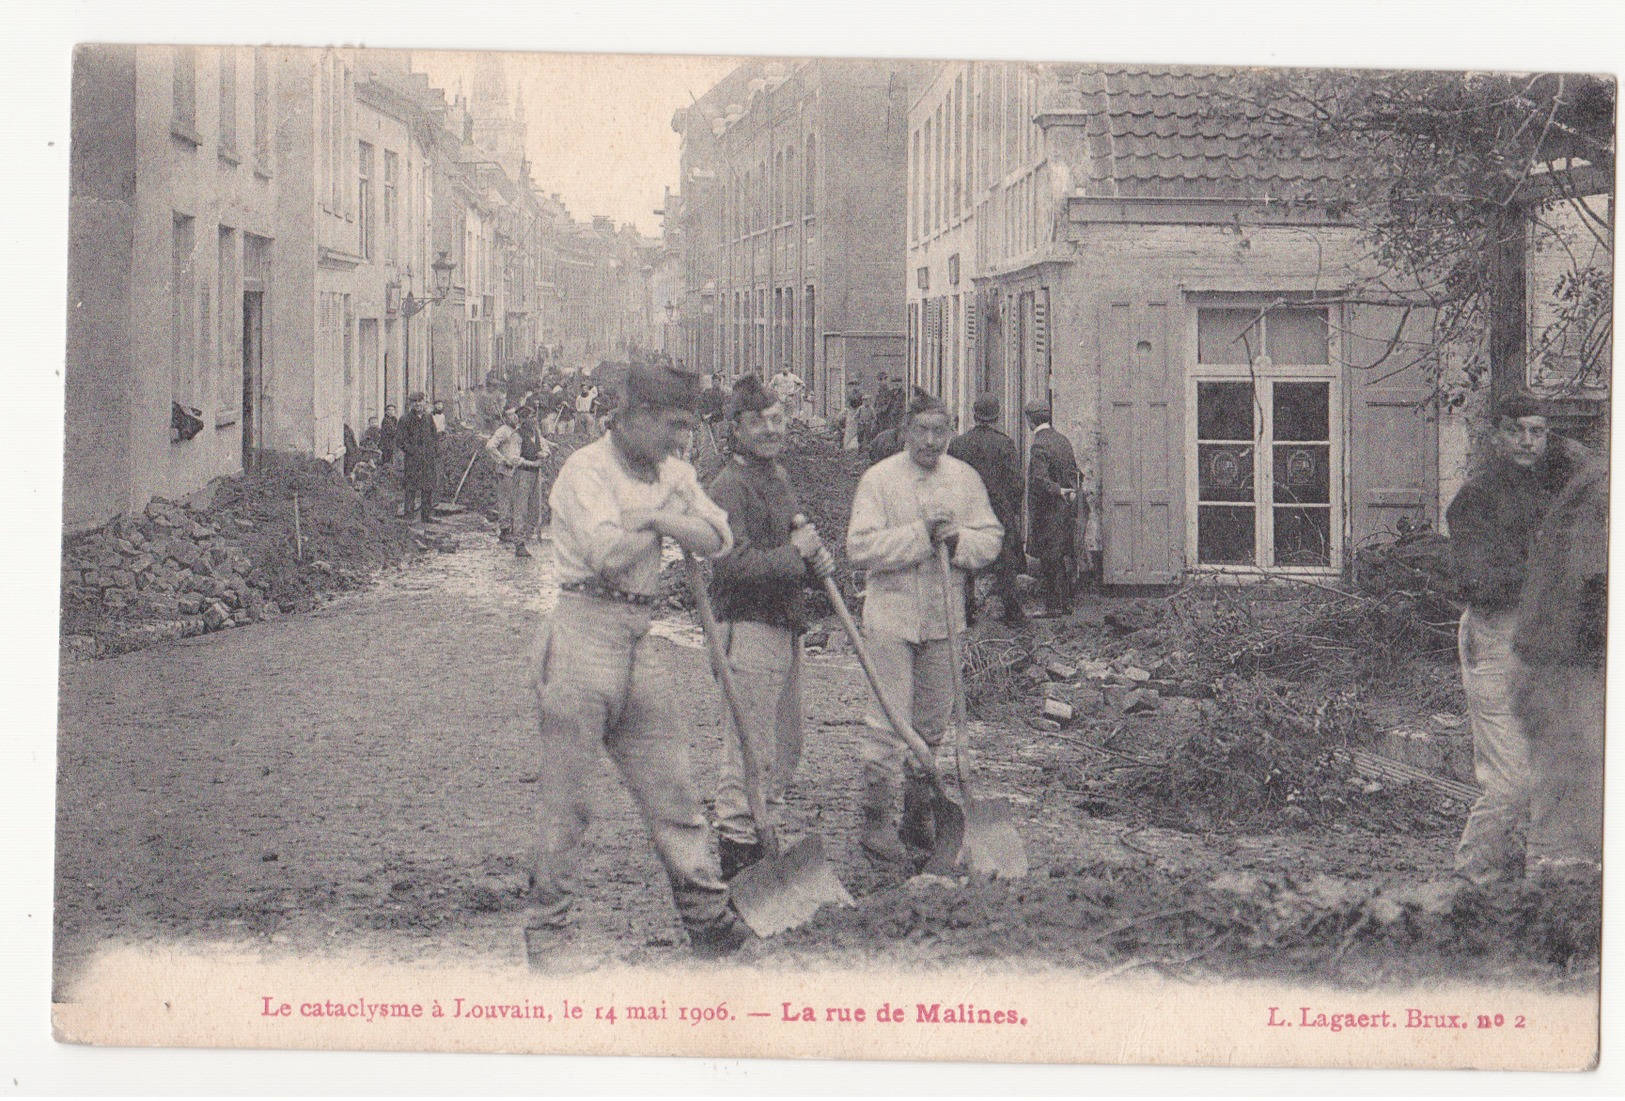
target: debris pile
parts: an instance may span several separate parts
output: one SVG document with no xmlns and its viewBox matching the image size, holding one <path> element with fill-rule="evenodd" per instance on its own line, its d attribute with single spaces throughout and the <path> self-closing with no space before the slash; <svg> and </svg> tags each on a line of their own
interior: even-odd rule
<svg viewBox="0 0 1625 1101">
<path fill-rule="evenodd" d="M 1126 865 L 1097 861 L 1077 866 L 1052 866 L 1046 875 L 1020 881 L 954 887 L 920 881 L 864 898 L 855 909 L 825 908 L 806 926 L 775 939 L 784 950 L 863 949 L 903 943 L 941 963 L 1028 954 L 1065 965 L 1120 970 L 1144 966 L 1183 976 L 1309 979 L 1359 986 L 1424 976 L 1495 977 L 1509 958 L 1524 961 L 1555 984 L 1584 983 L 1600 955 L 1600 893 L 1594 883 L 1548 882 L 1484 889 L 1453 882 L 1396 883 L 1364 879 L 1243 870 L 1219 874 L 1206 881 L 1145 861 Z"/>
<path fill-rule="evenodd" d="M 1447 833 L 1459 828 L 1467 804 L 1428 785 L 1373 778 L 1361 772 L 1351 751 L 1371 738 L 1371 719 L 1354 691 L 1333 691 L 1262 677 L 1232 679 L 1217 688 L 1222 705 L 1199 705 L 1199 719 L 1171 745 L 1123 727 L 1098 742 L 1078 740 L 1097 751 L 1067 782 L 1079 793 L 1079 807 L 1088 811 L 1189 832 L 1233 832 L 1357 827 L 1415 834 Z"/>
<path fill-rule="evenodd" d="M 364 586 L 378 569 L 401 562 L 415 548 L 411 534 L 381 499 L 362 496 L 331 464 L 300 456 L 266 452 L 257 471 L 223 480 L 183 503 L 155 498 L 140 515 L 120 517 L 99 530 L 64 540 L 61 636 L 69 660 L 109 656 L 156 643 L 228 628 L 314 607 L 324 595 Z"/>
</svg>

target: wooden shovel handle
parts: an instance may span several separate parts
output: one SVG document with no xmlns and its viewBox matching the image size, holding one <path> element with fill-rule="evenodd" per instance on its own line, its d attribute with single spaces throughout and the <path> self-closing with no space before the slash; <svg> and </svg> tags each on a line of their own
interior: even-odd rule
<svg viewBox="0 0 1625 1101">
<path fill-rule="evenodd" d="M 962 675 L 962 646 L 958 630 L 955 626 L 952 572 L 949 550 L 946 543 L 938 543 L 936 551 L 944 605 L 945 624 L 950 650 L 951 680 L 954 708 L 955 744 L 955 762 L 960 788 L 967 803 L 971 800 L 968 760 L 969 753 L 965 696 Z"/>
<path fill-rule="evenodd" d="M 762 773 L 753 731 L 743 712 L 725 648 L 722 642 L 699 561 L 691 555 L 685 555 L 689 583 L 715 671 L 739 741 L 745 774 L 744 781 L 750 813 L 755 821 L 758 837 L 769 859 L 776 858 L 779 854 L 776 835 L 769 823 L 761 780 Z"/>
</svg>

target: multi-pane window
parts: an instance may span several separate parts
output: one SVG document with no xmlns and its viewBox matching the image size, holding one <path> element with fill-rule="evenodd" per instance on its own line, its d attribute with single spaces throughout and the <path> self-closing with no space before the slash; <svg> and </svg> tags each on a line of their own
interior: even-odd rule
<svg viewBox="0 0 1625 1101">
<path fill-rule="evenodd" d="M 915 130 L 911 135 L 910 170 L 914 200 L 911 218 L 912 237 L 917 242 L 924 236 L 924 206 L 925 202 L 923 168 L 921 148 L 921 131 Z"/>
<path fill-rule="evenodd" d="M 1217 307 L 1197 310 L 1197 364 L 1193 386 L 1195 545 L 1198 564 L 1247 567 L 1328 568 L 1337 564 L 1339 537 L 1336 510 L 1339 488 L 1335 434 L 1337 399 L 1326 309 L 1287 307 L 1264 311 L 1251 307 Z"/>
<path fill-rule="evenodd" d="M 218 147 L 221 153 L 234 155 L 237 149 L 237 80 L 236 49 L 226 46 L 220 52 L 219 77 L 219 120 Z"/>
<path fill-rule="evenodd" d="M 369 259 L 373 254 L 374 217 L 372 206 L 372 181 L 374 150 L 370 143 L 359 142 L 357 205 L 360 255 Z"/>
<path fill-rule="evenodd" d="M 817 150 L 815 136 L 809 134 L 806 140 L 806 145 L 803 170 L 804 175 L 803 182 L 804 191 L 803 204 L 804 213 L 809 216 L 815 213 L 816 180 L 817 176 Z"/>
</svg>

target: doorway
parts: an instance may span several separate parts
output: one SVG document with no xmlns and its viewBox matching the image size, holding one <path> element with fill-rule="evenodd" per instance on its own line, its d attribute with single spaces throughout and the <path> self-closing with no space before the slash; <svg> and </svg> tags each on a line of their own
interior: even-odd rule
<svg viewBox="0 0 1625 1101">
<path fill-rule="evenodd" d="M 259 454 L 263 446 L 263 291 L 245 291 L 243 295 L 242 322 L 242 403 L 241 432 L 242 464 L 245 470 L 252 471 L 258 467 Z"/>
</svg>

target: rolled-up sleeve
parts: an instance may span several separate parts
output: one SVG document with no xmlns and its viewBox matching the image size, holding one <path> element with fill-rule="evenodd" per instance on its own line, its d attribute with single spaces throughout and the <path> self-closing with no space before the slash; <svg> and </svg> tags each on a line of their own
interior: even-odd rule
<svg viewBox="0 0 1625 1101">
<path fill-rule="evenodd" d="M 727 512 L 707 495 L 698 479 L 692 466 L 679 460 L 667 460 L 672 463 L 673 495 L 681 504 L 683 513 L 704 521 L 713 528 L 722 542 L 722 546 L 713 557 L 722 557 L 730 553 L 735 545 Z"/>
</svg>

